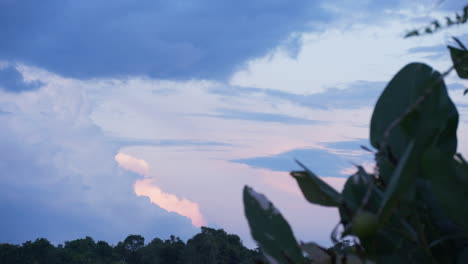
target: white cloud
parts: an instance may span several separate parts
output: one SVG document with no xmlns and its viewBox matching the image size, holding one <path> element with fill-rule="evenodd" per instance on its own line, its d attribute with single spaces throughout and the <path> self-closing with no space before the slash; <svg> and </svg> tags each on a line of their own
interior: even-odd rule
<svg viewBox="0 0 468 264">
<path fill-rule="evenodd" d="M 467 27 L 454 27 L 432 35 L 415 38 L 404 39 L 403 36 L 406 31 L 415 27 L 414 19 L 427 14 L 423 9 L 416 13 L 412 9 L 412 14 L 381 21 L 376 24 L 361 24 L 355 22 L 339 26 L 327 25 L 327 29 L 322 32 L 310 33 L 303 33 L 301 39 L 301 50 L 296 58 L 291 58 L 285 50 L 280 47 L 267 56 L 250 60 L 245 68 L 232 75 L 230 84 L 248 87 L 267 88 L 301 94 L 310 94 L 323 92 L 330 88 L 345 88 L 351 83 L 362 80 L 371 81 L 387 81 L 402 67 L 409 62 L 422 61 L 430 64 L 442 71 L 449 67 L 450 63 L 448 52 L 444 60 L 431 59 L 426 57 L 428 53 L 408 53 L 409 48 L 446 44 L 452 36 L 459 36 L 468 33 Z M 434 12 L 434 17 L 444 17 L 445 13 L 439 12 Z"/>
</svg>

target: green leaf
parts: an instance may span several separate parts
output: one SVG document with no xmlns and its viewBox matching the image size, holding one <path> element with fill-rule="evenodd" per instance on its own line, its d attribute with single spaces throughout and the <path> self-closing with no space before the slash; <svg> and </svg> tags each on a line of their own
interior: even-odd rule
<svg viewBox="0 0 468 264">
<path fill-rule="evenodd" d="M 465 248 L 458 257 L 457 260 L 457 264 L 464 264 L 468 263 L 468 248 Z"/>
<path fill-rule="evenodd" d="M 288 264 L 297 263 L 304 263 L 304 258 L 301 250 L 288 223 L 270 201 L 262 194 L 256 192 L 251 188 L 245 185 L 243 192 L 243 198 L 245 213 L 250 227 L 251 233 L 253 237 L 261 248 L 266 258 L 272 263 Z"/>
<path fill-rule="evenodd" d="M 430 67 L 424 64 L 418 63 L 411 63 L 406 66 L 396 74 L 387 86 L 379 98 L 374 109 L 371 121 L 370 130 L 370 138 L 371 144 L 379 150 L 385 138 L 386 143 L 395 159 L 399 160 L 405 151 L 410 141 L 417 138 L 422 144 L 431 145 L 433 139 L 438 141 L 434 143 L 450 155 L 455 153 L 457 144 L 456 131 L 458 123 L 458 113 L 453 103 L 448 95 L 446 87 L 441 75 Z M 386 139 L 385 133 L 396 119 L 404 119 L 394 127 Z M 410 107 L 421 101 L 410 115 L 405 115 Z"/>
<path fill-rule="evenodd" d="M 373 175 L 368 174 L 362 167 L 358 167 L 358 172 L 348 178 L 343 189 L 342 193 L 343 203 L 346 207 L 346 209 L 342 208 L 342 212 L 350 210 L 349 214 L 353 215 L 359 208 L 368 210 L 374 212 L 376 212 L 380 203 L 381 197 L 381 190 L 377 189 L 374 183 Z M 343 215 L 342 219 L 346 220 L 346 224 L 349 220 L 347 216 Z M 365 201 L 366 195 L 370 191 L 370 195 L 366 201 Z M 367 204 L 363 204 L 364 202 Z"/>
<path fill-rule="evenodd" d="M 464 79 L 468 79 L 468 51 L 467 51 L 450 46 L 448 46 L 455 69 L 459 77 Z"/>
<path fill-rule="evenodd" d="M 401 196 L 409 188 L 416 177 L 417 162 L 416 158 L 419 158 L 416 154 L 414 140 L 407 147 L 407 148 L 394 171 L 388 186 L 385 191 L 379 211 L 380 218 L 383 219 L 387 218 L 391 210 L 395 205 L 395 203 Z"/>
<path fill-rule="evenodd" d="M 295 171 L 291 172 L 291 176 L 295 178 L 306 200 L 312 203 L 317 204 L 324 206 L 332 206 L 336 207 L 340 205 L 341 201 L 341 196 L 334 188 L 330 186 L 309 170 L 303 165 L 300 162 L 296 161 L 306 171 Z"/>
<path fill-rule="evenodd" d="M 309 242 L 311 243 L 302 243 L 301 246 L 302 249 L 306 254 L 308 258 L 312 263 L 323 264 L 332 264 L 332 257 L 327 253 L 326 249 L 323 248 L 319 246 L 315 243 L 313 242 Z"/>
<path fill-rule="evenodd" d="M 432 148 L 424 154 L 422 164 L 424 173 L 432 182 L 432 189 L 437 201 L 441 207 L 450 218 L 466 231 L 468 230 L 468 212 L 466 209 L 465 201 L 468 201 L 468 165 L 460 162 L 438 150 L 436 148 Z"/>
</svg>

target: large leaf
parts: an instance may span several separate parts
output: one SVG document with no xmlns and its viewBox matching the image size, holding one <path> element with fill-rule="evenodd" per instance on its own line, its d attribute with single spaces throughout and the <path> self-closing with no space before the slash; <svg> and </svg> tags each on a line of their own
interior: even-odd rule
<svg viewBox="0 0 468 264">
<path fill-rule="evenodd" d="M 386 146 L 389 147 L 392 156 L 395 160 L 399 160 L 402 156 L 411 140 L 417 138 L 422 144 L 431 145 L 430 140 L 437 140 L 436 145 L 450 156 L 455 153 L 457 144 L 456 133 L 458 122 L 458 113 L 453 103 L 448 95 L 447 90 L 441 75 L 430 67 L 424 64 L 418 63 L 413 63 L 406 66 L 397 73 L 384 90 L 375 106 L 371 121 L 370 132 L 370 137 L 371 143 L 374 147 L 379 148 L 383 145 L 385 139 Z M 394 122 L 399 119 L 401 120 L 391 131 L 387 139 L 385 133 Z M 416 109 L 409 115 L 405 115 L 410 107 L 420 100 Z"/>
<path fill-rule="evenodd" d="M 468 79 L 468 52 L 451 46 L 448 46 L 455 69 L 459 77 L 464 79 Z"/>
<path fill-rule="evenodd" d="M 468 263 L 468 248 L 465 248 L 458 257 L 457 262 L 457 264 L 464 264 Z"/>
<path fill-rule="evenodd" d="M 341 219 L 344 224 L 347 224 L 355 214 L 358 209 L 363 209 L 372 212 L 377 212 L 382 198 L 382 193 L 376 186 L 374 182 L 373 175 L 368 174 L 362 167 L 358 167 L 358 171 L 347 179 L 342 192 L 343 203 L 340 207 L 340 211 Z"/>
<path fill-rule="evenodd" d="M 303 167 L 306 171 L 297 171 L 291 172 L 291 176 L 295 178 L 302 192 L 307 200 L 312 203 L 317 204 L 324 206 L 332 206 L 336 207 L 340 205 L 341 201 L 341 196 L 334 188 L 330 186 L 309 170 L 305 166 L 298 162 L 299 165 Z"/>
<path fill-rule="evenodd" d="M 418 163 L 418 158 L 417 152 L 418 146 L 415 146 L 415 142 L 413 140 L 407 147 L 403 155 L 393 173 L 388 186 L 385 191 L 380 207 L 379 212 L 381 219 L 385 219 L 388 217 L 391 210 L 395 205 L 395 202 L 400 199 L 405 192 L 411 187 L 413 182 L 416 178 L 416 171 Z"/>
<path fill-rule="evenodd" d="M 441 207 L 453 221 L 459 224 L 463 228 L 468 232 L 468 213 L 465 202 L 468 201 L 468 170 L 467 165 L 458 161 L 435 148 L 431 148 L 424 155 L 422 164 L 424 172 L 432 182 L 432 189 L 437 201 Z"/>
<path fill-rule="evenodd" d="M 288 223 L 270 201 L 262 194 L 256 192 L 251 188 L 245 185 L 243 192 L 243 199 L 245 212 L 253 238 L 257 242 L 265 256 L 271 263 L 289 264 L 296 263 L 304 263 L 304 258 L 301 250 Z"/>
</svg>

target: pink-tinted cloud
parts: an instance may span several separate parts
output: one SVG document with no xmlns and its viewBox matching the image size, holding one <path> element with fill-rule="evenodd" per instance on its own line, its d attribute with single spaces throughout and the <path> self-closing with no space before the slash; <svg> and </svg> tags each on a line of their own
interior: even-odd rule
<svg viewBox="0 0 468 264">
<path fill-rule="evenodd" d="M 197 227 L 206 226 L 207 223 L 201 213 L 198 204 L 188 200 L 184 198 L 180 200 L 176 195 L 163 192 L 159 187 L 154 184 L 154 180 L 150 179 L 143 179 L 136 182 L 134 186 L 135 193 L 139 196 L 145 196 L 149 197 L 152 203 L 156 204 L 167 211 L 174 212 L 183 216 L 185 216 L 191 219 L 193 225 Z"/>
<path fill-rule="evenodd" d="M 143 179 L 135 182 L 134 187 L 135 193 L 139 196 L 145 196 L 149 197 L 151 202 L 166 210 L 189 218 L 194 226 L 199 227 L 207 225 L 206 221 L 202 215 L 198 204 L 184 198 L 180 199 L 176 195 L 164 192 L 155 183 L 153 179 Z M 149 177 L 149 165 L 145 160 L 139 159 L 123 153 L 119 153 L 115 156 L 115 160 L 118 162 L 119 166 L 128 170 L 144 175 L 145 177 Z"/>
<path fill-rule="evenodd" d="M 115 160 L 118 162 L 119 166 L 126 169 L 137 173 L 142 175 L 146 177 L 149 177 L 149 166 L 147 162 L 145 160 L 139 159 L 123 153 L 119 153 L 115 156 Z"/>
</svg>

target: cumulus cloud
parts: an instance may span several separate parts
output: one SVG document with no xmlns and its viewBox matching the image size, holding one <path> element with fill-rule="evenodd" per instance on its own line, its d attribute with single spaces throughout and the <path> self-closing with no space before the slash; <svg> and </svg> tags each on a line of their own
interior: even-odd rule
<svg viewBox="0 0 468 264">
<path fill-rule="evenodd" d="M 147 198 L 135 196 L 132 186 L 140 177 L 136 174 L 120 169 L 114 159 L 119 147 L 110 143 L 90 118 L 91 105 L 85 92 L 80 85 L 58 77 L 48 75 L 48 82 L 41 89 L 27 93 L 11 93 L 0 91 L 0 105 L 8 108 L 9 114 L 0 115 L 0 150 L 0 209 L 2 213 L 1 242 L 10 242 L 17 243 L 40 237 L 46 237 L 56 243 L 89 235 L 99 239 L 104 239 L 113 243 L 122 239 L 130 233 L 137 233 L 152 238 L 156 236 L 167 237 L 172 234 L 187 238 L 197 232 L 186 218 L 166 211 L 153 204 Z M 29 77 L 35 74 L 30 72 Z"/>
<path fill-rule="evenodd" d="M 206 221 L 201 214 L 198 204 L 184 198 L 180 200 L 176 195 L 164 192 L 156 185 L 154 179 L 137 180 L 134 186 L 135 193 L 139 196 L 144 196 L 149 197 L 151 202 L 166 210 L 189 218 L 194 226 L 199 227 L 207 225 Z M 145 160 L 139 159 L 123 153 L 119 153 L 114 157 L 120 166 L 128 170 L 133 171 L 149 178 L 149 168 L 148 164 Z"/>
<path fill-rule="evenodd" d="M 1 66 L 0 64 L 0 89 L 9 92 L 14 92 L 16 93 L 38 89 L 38 88 L 44 84 L 39 81 L 28 81 L 24 80 L 23 76 L 17 69 L 17 68 L 11 65 Z"/>
</svg>

